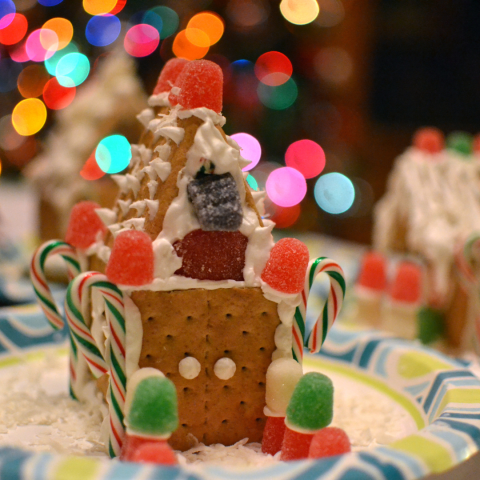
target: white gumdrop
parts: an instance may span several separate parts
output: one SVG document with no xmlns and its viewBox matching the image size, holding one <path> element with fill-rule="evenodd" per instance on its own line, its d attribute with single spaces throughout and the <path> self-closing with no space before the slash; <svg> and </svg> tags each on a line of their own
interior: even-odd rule
<svg viewBox="0 0 480 480">
<path fill-rule="evenodd" d="M 266 404 L 269 410 L 280 416 L 285 416 L 287 407 L 294 389 L 300 379 L 303 375 L 302 367 L 298 362 L 292 359 L 284 358 L 279 358 L 271 363 L 266 374 Z"/>
<path fill-rule="evenodd" d="M 217 377 L 222 380 L 227 380 L 233 376 L 236 370 L 236 364 L 229 358 L 223 357 L 216 362 L 214 366 L 214 372 Z"/>
<path fill-rule="evenodd" d="M 196 358 L 190 356 L 183 359 L 179 362 L 179 372 L 182 377 L 186 379 L 193 379 L 195 378 L 200 374 L 201 366 L 199 362 Z"/>
</svg>

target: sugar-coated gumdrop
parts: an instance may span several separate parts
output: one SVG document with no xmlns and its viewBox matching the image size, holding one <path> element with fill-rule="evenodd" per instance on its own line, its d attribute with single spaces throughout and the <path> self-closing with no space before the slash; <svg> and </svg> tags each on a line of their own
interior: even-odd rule
<svg viewBox="0 0 480 480">
<path fill-rule="evenodd" d="M 350 452 L 351 448 L 350 440 L 344 430 L 336 427 L 327 427 L 315 433 L 310 446 L 308 458 L 320 458 L 338 455 Z"/>
<path fill-rule="evenodd" d="M 473 139 L 472 135 L 466 132 L 454 132 L 449 134 L 447 138 L 447 145 L 448 149 L 452 150 L 461 155 L 467 157 L 472 154 L 473 144 Z"/>
<path fill-rule="evenodd" d="M 154 258 L 152 242 L 149 236 L 144 232 L 133 230 L 127 230 L 119 233 L 115 239 L 109 260 L 106 267 L 105 273 L 110 281 L 118 284 L 136 286 L 147 284 L 153 282 L 154 264 Z"/>
<path fill-rule="evenodd" d="M 325 375 L 315 372 L 309 372 L 302 377 L 298 382 L 293 393 L 287 409 L 287 426 L 291 429 L 300 429 L 315 432 L 327 426 L 331 423 L 333 416 L 333 385 L 331 379 Z"/>
<path fill-rule="evenodd" d="M 397 302 L 412 304 L 420 302 L 422 295 L 422 270 L 419 265 L 411 262 L 404 261 L 404 262 L 399 263 L 392 283 L 390 294 L 391 299 Z"/>
<path fill-rule="evenodd" d="M 243 270 L 245 263 L 245 254 L 248 238 L 239 232 L 232 232 L 195 230 L 186 235 L 183 240 L 175 242 L 173 246 L 178 256 L 182 258 L 182 267 L 174 273 L 178 275 L 203 280 L 225 280 L 229 279 L 243 281 Z"/>
<path fill-rule="evenodd" d="M 309 448 L 314 435 L 296 432 L 286 427 L 281 450 L 281 461 L 298 460 L 308 458 Z"/>
<path fill-rule="evenodd" d="M 436 341 L 443 335 L 445 327 L 445 320 L 444 313 L 438 310 L 428 307 L 423 307 L 418 310 L 417 315 L 418 328 L 417 328 L 419 340 L 424 344 L 427 345 Z"/>
<path fill-rule="evenodd" d="M 164 465 L 176 465 L 178 462 L 174 452 L 170 446 L 165 441 L 151 442 L 151 441 L 140 446 L 132 453 L 130 460 L 134 462 L 159 464 Z"/>
<path fill-rule="evenodd" d="M 361 263 L 359 276 L 357 281 L 357 285 L 368 289 L 380 292 L 385 290 L 387 281 L 387 267 L 385 257 L 378 252 L 370 251 L 363 255 Z"/>
<path fill-rule="evenodd" d="M 269 259 L 261 275 L 262 280 L 266 282 L 270 287 L 281 292 L 291 294 L 298 293 L 303 290 L 305 282 L 305 276 L 309 261 L 309 251 L 305 244 L 298 240 L 293 238 L 285 238 L 278 241 L 271 250 Z"/>
<path fill-rule="evenodd" d="M 181 58 L 172 58 L 166 62 L 160 74 L 156 85 L 153 94 L 156 95 L 160 93 L 170 91 L 172 87 L 176 82 L 177 78 L 184 68 L 188 62 L 188 60 Z"/>
<path fill-rule="evenodd" d="M 267 369 L 266 378 L 266 406 L 273 412 L 285 416 L 287 407 L 293 392 L 299 380 L 303 374 L 302 366 L 296 360 L 285 358 L 281 358 L 273 361 Z"/>
<path fill-rule="evenodd" d="M 444 135 L 442 131 L 436 128 L 432 127 L 426 127 L 417 130 L 413 138 L 413 145 L 417 148 L 425 152 L 433 154 L 441 152 L 443 150 L 445 142 Z"/>
<path fill-rule="evenodd" d="M 180 92 L 175 100 L 185 109 L 191 109 L 205 107 L 220 113 L 223 106 L 223 73 L 220 67 L 213 62 L 206 60 L 194 60 L 187 64 L 178 77 L 175 86 L 180 88 Z"/>
<path fill-rule="evenodd" d="M 105 234 L 106 230 L 105 226 L 94 210 L 101 208 L 99 204 L 91 201 L 83 201 L 78 203 L 72 208 L 65 238 L 66 242 L 77 248 L 86 249 Z"/>
<path fill-rule="evenodd" d="M 275 455 L 279 451 L 281 450 L 284 436 L 285 432 L 285 417 L 267 417 L 267 419 L 264 430 L 263 434 L 261 450 L 265 454 Z"/>
</svg>

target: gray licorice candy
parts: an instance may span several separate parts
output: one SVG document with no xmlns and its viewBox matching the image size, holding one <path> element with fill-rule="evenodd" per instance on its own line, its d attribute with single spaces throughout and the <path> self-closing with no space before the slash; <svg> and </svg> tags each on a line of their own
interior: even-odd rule
<svg viewBox="0 0 480 480">
<path fill-rule="evenodd" d="M 242 223 L 242 211 L 240 197 L 233 177 L 229 172 L 221 175 L 213 174 L 209 174 L 203 175 L 190 182 L 187 187 L 187 191 L 189 199 L 192 203 L 202 229 L 206 231 L 237 231 Z"/>
</svg>

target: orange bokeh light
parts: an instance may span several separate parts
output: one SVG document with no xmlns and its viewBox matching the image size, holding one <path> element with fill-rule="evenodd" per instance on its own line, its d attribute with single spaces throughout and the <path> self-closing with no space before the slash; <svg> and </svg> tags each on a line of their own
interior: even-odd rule
<svg viewBox="0 0 480 480">
<path fill-rule="evenodd" d="M 32 98 L 40 96 L 42 94 L 45 83 L 46 84 L 50 77 L 44 66 L 41 64 L 36 64 L 32 65 L 25 67 L 18 77 L 17 82 L 17 86 L 20 93 L 24 98 Z"/>
<path fill-rule="evenodd" d="M 117 0 L 83 0 L 83 7 L 86 12 L 91 15 L 100 15 L 108 13 L 115 9 L 117 5 Z"/>
<path fill-rule="evenodd" d="M 69 44 L 73 37 L 73 27 L 72 23 L 68 20 L 64 18 L 57 17 L 51 19 L 44 23 L 42 29 L 48 29 L 55 32 L 58 38 L 58 50 L 65 48 Z M 41 38 L 42 41 L 42 35 Z"/>
<path fill-rule="evenodd" d="M 217 14 L 210 12 L 202 12 L 191 18 L 187 25 L 186 32 L 187 39 L 193 44 L 199 47 L 208 47 L 213 45 L 219 41 L 224 32 L 224 22 Z M 203 32 L 207 35 L 207 44 L 204 39 L 195 32 L 196 28 L 197 29 Z"/>
<path fill-rule="evenodd" d="M 202 58 L 208 53 L 209 47 L 200 47 L 190 42 L 186 35 L 186 31 L 182 30 L 177 34 L 173 43 L 172 50 L 175 55 L 180 58 L 184 58 L 188 60 L 194 60 Z M 199 35 L 203 34 L 206 35 L 204 32 L 200 31 Z"/>
</svg>

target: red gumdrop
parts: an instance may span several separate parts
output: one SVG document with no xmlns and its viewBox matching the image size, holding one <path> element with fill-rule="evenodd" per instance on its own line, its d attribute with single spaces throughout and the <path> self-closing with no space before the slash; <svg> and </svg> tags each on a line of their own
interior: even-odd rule
<svg viewBox="0 0 480 480">
<path fill-rule="evenodd" d="M 262 453 L 274 455 L 281 450 L 286 427 L 285 424 L 285 417 L 268 417 L 265 426 L 263 434 L 261 450 L 262 450 Z"/>
<path fill-rule="evenodd" d="M 76 248 L 85 249 L 92 245 L 99 237 L 102 238 L 106 231 L 105 226 L 95 211 L 95 209 L 101 208 L 99 204 L 91 201 L 83 201 L 78 203 L 72 208 L 65 238 L 65 241 Z"/>
<path fill-rule="evenodd" d="M 433 127 L 426 127 L 417 130 L 413 138 L 413 145 L 417 148 L 421 150 L 432 154 L 442 152 L 445 143 L 443 131 Z"/>
<path fill-rule="evenodd" d="M 177 97 L 177 103 L 181 105 L 184 109 L 191 109 L 205 107 L 220 113 L 223 105 L 223 73 L 221 68 L 213 62 L 206 60 L 195 60 L 188 63 L 178 77 L 175 86 L 180 88 L 180 92 Z M 171 102 L 176 100 L 168 98 Z"/>
<path fill-rule="evenodd" d="M 311 442 L 314 436 L 313 434 L 305 434 L 294 431 L 286 427 L 281 450 L 281 455 L 280 459 L 283 461 L 294 460 L 298 460 L 308 458 L 309 450 Z"/>
<path fill-rule="evenodd" d="M 165 465 L 174 465 L 178 464 L 175 454 L 170 446 L 164 441 L 159 441 L 155 442 L 151 441 L 140 446 L 131 454 L 131 461 L 143 463 L 151 463 Z"/>
<path fill-rule="evenodd" d="M 269 259 L 261 275 L 262 280 L 274 289 L 284 293 L 292 294 L 301 292 L 304 287 L 306 271 L 309 263 L 309 251 L 305 244 L 298 240 L 293 238 L 285 238 L 278 241 L 271 250 Z"/>
<path fill-rule="evenodd" d="M 161 93 L 170 91 L 172 87 L 176 82 L 177 78 L 184 68 L 189 61 L 185 59 L 181 58 L 172 58 L 166 62 L 159 76 L 157 83 L 153 92 L 154 95 Z"/>
<path fill-rule="evenodd" d="M 473 147 L 472 145 L 473 151 L 474 153 L 479 154 L 480 154 L 480 134 L 476 134 L 474 137 L 473 142 Z"/>
<path fill-rule="evenodd" d="M 420 302 L 422 295 L 422 270 L 419 265 L 411 262 L 404 261 L 398 265 L 391 289 L 390 294 L 391 299 L 398 302 L 413 304 Z"/>
<path fill-rule="evenodd" d="M 154 257 L 151 238 L 145 232 L 134 230 L 126 230 L 118 234 L 115 239 L 109 260 L 106 267 L 105 273 L 109 280 L 118 284 L 134 286 L 139 286 L 153 282 L 154 264 Z"/>
<path fill-rule="evenodd" d="M 182 267 L 174 273 L 178 275 L 203 280 L 232 280 L 243 281 L 243 270 L 245 263 L 245 253 L 248 241 L 247 237 L 237 231 L 211 231 L 195 230 L 186 235 L 183 240 L 175 242 L 173 246 L 178 256 L 182 258 Z"/>
<path fill-rule="evenodd" d="M 351 445 L 348 437 L 344 430 L 336 427 L 326 427 L 315 433 L 310 446 L 308 457 L 311 458 L 320 458 L 333 456 L 351 452 Z"/>
<path fill-rule="evenodd" d="M 364 254 L 362 258 L 359 277 L 358 276 L 357 285 L 380 292 L 385 290 L 387 281 L 387 269 L 386 260 L 384 256 L 378 252 L 371 251 Z"/>
</svg>

